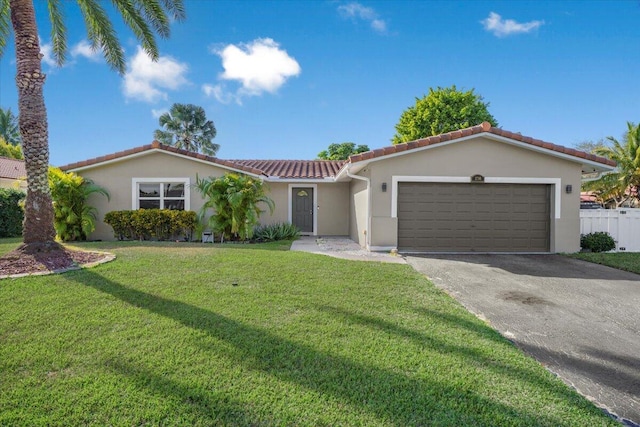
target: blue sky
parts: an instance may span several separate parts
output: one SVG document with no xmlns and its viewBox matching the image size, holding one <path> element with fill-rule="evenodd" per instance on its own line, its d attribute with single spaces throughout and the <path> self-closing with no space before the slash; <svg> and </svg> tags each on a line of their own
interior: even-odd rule
<svg viewBox="0 0 640 427">
<path fill-rule="evenodd" d="M 640 122 L 640 3 L 636 1 L 506 1 L 502 2 L 480 1 L 220 1 L 186 0 L 187 21 L 173 25 L 171 38 L 159 42 L 161 61 L 151 64 L 115 14 L 114 20 L 129 63 L 125 77 L 112 71 L 87 47 L 83 21 L 73 2 L 64 2 L 70 49 L 69 60 L 62 69 L 43 63 L 46 74 L 45 97 L 49 117 L 51 164 L 61 165 L 151 143 L 158 116 L 174 103 L 192 103 L 202 106 L 219 131 L 215 141 L 222 146 L 217 156 L 228 159 L 312 159 L 330 144 L 349 141 L 375 148 L 389 145 L 401 113 L 432 87 L 456 85 L 460 89 L 473 89 L 490 103 L 489 110 L 504 129 L 567 146 L 612 135 L 620 138 L 627 121 Z M 13 40 L 0 61 L 0 106 L 17 111 Z M 44 2 L 35 1 L 45 60 L 50 37 Z"/>
</svg>

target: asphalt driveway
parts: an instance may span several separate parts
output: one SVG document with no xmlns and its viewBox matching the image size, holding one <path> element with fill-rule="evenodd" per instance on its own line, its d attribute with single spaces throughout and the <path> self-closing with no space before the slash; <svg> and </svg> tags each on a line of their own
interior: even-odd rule
<svg viewBox="0 0 640 427">
<path fill-rule="evenodd" d="M 469 310 L 487 321 L 503 335 L 598 405 L 624 419 L 640 425 L 640 276 L 595 264 L 554 255 L 434 255 L 425 257 L 407 256 L 406 261 L 459 301 Z"/>
</svg>

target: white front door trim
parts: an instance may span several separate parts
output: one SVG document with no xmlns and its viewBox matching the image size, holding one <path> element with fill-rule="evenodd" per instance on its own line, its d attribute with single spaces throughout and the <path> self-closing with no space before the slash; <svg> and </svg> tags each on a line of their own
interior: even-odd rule
<svg viewBox="0 0 640 427">
<path fill-rule="evenodd" d="M 297 183 L 295 184 L 288 184 L 288 222 L 292 224 L 292 213 L 293 195 L 292 197 L 293 188 L 313 188 L 313 230 L 312 235 L 317 236 L 317 227 L 318 205 L 318 184 Z"/>
<path fill-rule="evenodd" d="M 554 219 L 561 219 L 561 178 L 538 178 L 516 177 L 484 177 L 484 183 L 511 184 L 549 184 L 554 186 L 554 206 L 555 206 Z M 391 218 L 397 218 L 397 208 L 398 186 L 398 182 L 420 182 L 443 183 L 471 183 L 471 176 L 392 176 L 391 213 Z M 482 185 L 481 182 L 476 185 Z"/>
</svg>

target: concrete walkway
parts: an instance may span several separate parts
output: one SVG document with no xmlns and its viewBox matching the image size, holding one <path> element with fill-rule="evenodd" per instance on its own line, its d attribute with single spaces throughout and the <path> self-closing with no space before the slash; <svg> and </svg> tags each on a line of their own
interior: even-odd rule
<svg viewBox="0 0 640 427">
<path fill-rule="evenodd" d="M 331 237 L 303 236 L 292 243 L 291 251 L 299 251 L 330 256 L 338 258 L 353 260 L 392 263 L 406 263 L 403 257 L 389 253 L 375 252 L 370 252 L 365 250 L 352 240 L 346 237 Z"/>
</svg>

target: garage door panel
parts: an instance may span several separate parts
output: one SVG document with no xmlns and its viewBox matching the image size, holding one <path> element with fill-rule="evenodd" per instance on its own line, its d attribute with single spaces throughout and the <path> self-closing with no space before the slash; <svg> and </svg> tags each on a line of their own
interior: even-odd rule
<svg viewBox="0 0 640 427">
<path fill-rule="evenodd" d="M 407 183 L 399 183 L 398 201 L 398 246 L 401 251 L 428 251 L 529 252 L 545 252 L 549 251 L 550 231 L 550 185 L 510 184 Z"/>
</svg>

